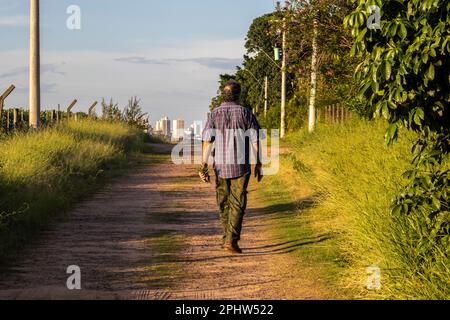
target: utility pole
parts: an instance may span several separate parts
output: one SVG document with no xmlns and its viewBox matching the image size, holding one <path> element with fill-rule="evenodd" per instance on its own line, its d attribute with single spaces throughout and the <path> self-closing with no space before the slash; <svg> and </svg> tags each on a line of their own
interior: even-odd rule
<svg viewBox="0 0 450 320">
<path fill-rule="evenodd" d="M 265 118 L 267 116 L 268 106 L 268 78 L 266 75 L 265 80 L 265 89 L 264 87 L 265 92 L 264 107 L 264 114 Z"/>
<path fill-rule="evenodd" d="M 39 13 L 39 0 L 30 0 L 30 55 L 29 68 L 30 72 L 29 79 L 30 84 L 29 93 L 29 107 L 30 115 L 29 124 L 31 128 L 38 129 L 40 125 L 40 42 L 39 38 L 40 34 Z"/>
<path fill-rule="evenodd" d="M 284 17 L 283 21 L 283 25 L 282 54 L 282 82 L 281 87 L 282 85 L 281 94 L 281 129 L 280 136 L 282 139 L 285 137 L 286 129 L 286 69 L 287 65 L 286 44 L 286 20 Z"/>
<path fill-rule="evenodd" d="M 313 48 L 312 59 L 311 82 L 310 107 L 309 105 L 309 131 L 310 133 L 315 130 L 316 122 L 316 110 L 315 105 L 317 90 L 317 64 L 318 46 L 317 42 L 318 36 L 318 23 L 317 19 L 314 19 L 313 32 L 314 32 L 313 37 L 312 50 Z"/>
</svg>

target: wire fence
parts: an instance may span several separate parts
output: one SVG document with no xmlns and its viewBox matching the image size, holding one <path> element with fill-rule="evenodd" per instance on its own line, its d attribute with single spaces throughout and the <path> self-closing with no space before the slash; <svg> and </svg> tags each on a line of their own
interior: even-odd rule
<svg viewBox="0 0 450 320">
<path fill-rule="evenodd" d="M 353 113 L 346 108 L 340 104 L 335 104 L 319 109 L 317 112 L 318 121 L 325 124 L 344 124 L 350 121 L 353 117 Z"/>
<path fill-rule="evenodd" d="M 4 109 L 0 117 L 0 131 L 7 134 L 19 130 L 23 131 L 29 129 L 29 111 L 22 108 L 10 108 L 8 109 Z M 54 127 L 59 125 L 65 122 L 72 121 L 77 121 L 89 117 L 89 115 L 85 113 L 81 112 L 74 113 L 55 110 L 49 110 L 40 112 L 40 119 L 41 127 Z M 93 116 L 91 113 L 91 117 Z"/>
</svg>

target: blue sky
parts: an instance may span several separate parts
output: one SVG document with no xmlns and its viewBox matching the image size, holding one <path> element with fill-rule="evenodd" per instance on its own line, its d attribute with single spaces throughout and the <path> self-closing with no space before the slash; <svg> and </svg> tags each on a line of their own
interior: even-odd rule
<svg viewBox="0 0 450 320">
<path fill-rule="evenodd" d="M 211 98 L 216 92 L 219 73 L 232 72 L 244 54 L 243 43 L 249 26 L 254 18 L 272 10 L 274 0 L 70 0 L 41 0 L 41 24 L 42 106 L 52 108 L 58 104 L 65 106 L 75 97 L 79 100 L 78 109 L 85 110 L 93 100 L 112 97 L 123 106 L 131 95 L 138 95 L 142 100 L 142 106 L 150 115 L 153 123 L 165 114 L 173 119 L 180 117 L 190 122 L 204 119 Z M 0 0 L 0 92 L 12 83 L 18 88 L 7 101 L 7 106 L 26 106 L 28 99 L 28 28 L 29 0 Z M 69 5 L 78 5 L 81 9 L 81 30 L 69 30 L 66 26 L 67 15 L 66 10 Z"/>
</svg>

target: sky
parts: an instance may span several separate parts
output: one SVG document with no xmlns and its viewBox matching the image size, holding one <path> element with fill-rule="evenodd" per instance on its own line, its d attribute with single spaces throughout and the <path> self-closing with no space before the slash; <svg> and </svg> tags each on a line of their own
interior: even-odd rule
<svg viewBox="0 0 450 320">
<path fill-rule="evenodd" d="M 139 96 L 144 111 L 149 113 L 152 124 L 164 116 L 174 119 L 181 118 L 189 122 L 205 120 L 211 98 L 217 93 L 219 74 L 233 72 L 242 62 L 246 32 L 254 18 L 272 11 L 274 0 L 51 0 L 41 0 L 41 104 L 43 109 L 54 109 L 59 103 L 64 109 L 75 97 L 79 101 L 75 110 L 86 111 L 93 101 L 112 98 L 123 108 L 131 96 Z M 28 100 L 29 0 L 0 0 L 0 91 L 4 92 L 11 83 L 17 88 L 6 101 L 6 107 L 27 107 Z M 81 29 L 70 30 L 67 26 L 67 21 L 71 15 L 67 13 L 67 7 L 77 5 L 81 11 Z"/>
</svg>

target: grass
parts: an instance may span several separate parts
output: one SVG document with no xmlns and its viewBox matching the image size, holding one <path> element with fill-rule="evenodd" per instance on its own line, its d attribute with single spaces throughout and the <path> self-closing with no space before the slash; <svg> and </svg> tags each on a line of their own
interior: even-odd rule
<svg viewBox="0 0 450 320">
<path fill-rule="evenodd" d="M 328 276 L 330 286 L 338 288 L 347 288 L 351 297 L 371 299 L 450 299 L 450 280 L 448 248 L 436 248 L 436 252 L 422 260 L 415 259 L 414 252 L 418 245 L 405 235 L 411 235 L 412 217 L 395 218 L 389 213 L 392 199 L 403 182 L 401 176 L 410 164 L 413 135 L 405 132 L 402 139 L 390 148 L 386 146 L 383 139 L 386 127 L 382 122 L 356 121 L 344 126 L 320 126 L 314 134 L 300 132 L 290 135 L 285 143 L 291 153 L 282 157 L 280 175 L 268 179 L 271 185 L 267 185 L 269 197 L 281 193 L 285 195 L 276 197 L 286 203 L 297 201 L 297 206 L 286 222 L 274 226 L 274 231 L 281 235 L 287 240 L 308 235 L 330 235 L 332 239 L 324 241 L 321 247 L 312 253 L 311 258 L 322 262 L 321 268 Z M 369 265 L 381 268 L 381 290 L 370 292 L 367 288 Z M 299 253 L 297 259 L 304 259 L 306 253 Z"/>
<path fill-rule="evenodd" d="M 0 147 L 0 264 L 4 264 L 14 257 L 15 253 L 29 243 L 45 227 L 83 197 L 88 195 L 102 184 L 106 178 L 128 167 L 129 156 L 136 151 L 141 151 L 143 139 L 140 132 L 121 124 L 91 121 L 73 122 L 61 127 L 26 133 L 19 133 L 0 139 Z"/>
<path fill-rule="evenodd" d="M 333 233 L 328 226 L 327 217 L 317 213 L 317 202 L 321 195 L 317 193 L 307 181 L 300 175 L 290 155 L 281 155 L 279 172 L 275 175 L 265 177 L 262 182 L 257 188 L 257 201 L 263 204 L 264 215 L 272 215 L 271 231 L 276 239 L 290 249 L 286 250 L 298 264 L 298 270 L 292 270 L 292 276 L 308 277 L 316 284 L 316 288 L 311 288 L 315 299 L 343 299 L 351 297 L 349 292 L 340 288 L 338 281 L 338 277 L 346 264 L 342 259 Z"/>
</svg>

